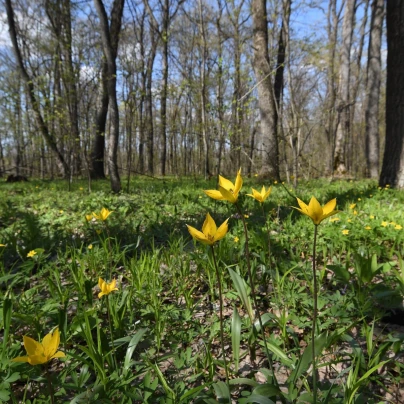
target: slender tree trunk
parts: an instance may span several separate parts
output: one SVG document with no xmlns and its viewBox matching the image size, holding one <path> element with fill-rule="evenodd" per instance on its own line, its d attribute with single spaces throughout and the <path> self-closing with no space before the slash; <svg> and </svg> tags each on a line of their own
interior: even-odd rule
<svg viewBox="0 0 404 404">
<path fill-rule="evenodd" d="M 105 138 L 106 126 L 108 111 L 109 100 L 107 84 L 108 70 L 107 62 L 103 61 L 102 63 L 101 78 L 101 83 L 99 108 L 97 111 L 95 121 L 95 131 L 90 156 L 90 175 L 91 179 L 105 179 L 104 161 L 105 145 Z"/>
<path fill-rule="evenodd" d="M 337 7 L 336 0 L 330 0 L 329 4 L 327 20 L 328 46 L 329 51 L 328 56 L 327 81 L 327 92 L 326 113 L 327 119 L 325 127 L 326 137 L 329 148 L 329 156 L 328 165 L 330 173 L 333 172 L 333 157 L 335 133 L 335 111 L 336 95 L 335 72 L 335 59 L 338 29 L 338 23 L 339 15 L 337 12 Z"/>
<path fill-rule="evenodd" d="M 56 140 L 50 132 L 49 129 L 44 120 L 41 113 L 39 101 L 37 99 L 33 82 L 26 69 L 24 64 L 18 43 L 14 15 L 14 11 L 12 7 L 11 0 L 5 0 L 9 30 L 11 41 L 13 45 L 13 49 L 22 78 L 24 81 L 26 86 L 29 99 L 33 108 L 38 128 L 50 149 L 53 151 L 57 159 L 60 171 L 65 178 L 69 176 L 70 169 L 57 145 Z"/>
<path fill-rule="evenodd" d="M 218 132 L 219 144 L 217 158 L 217 174 L 221 174 L 222 161 L 222 157 L 224 146 L 224 127 L 225 123 L 224 116 L 224 106 L 223 97 L 224 99 L 223 90 L 223 44 L 221 24 L 221 20 L 223 7 L 220 0 L 218 1 L 219 15 L 216 21 L 216 25 L 218 36 L 218 71 L 217 78 L 218 82 L 217 87 L 218 118 Z"/>
<path fill-rule="evenodd" d="M 354 23 L 356 0 L 346 0 L 343 24 L 342 33 L 342 44 L 340 66 L 340 82 L 339 93 L 338 118 L 335 143 L 333 168 L 336 175 L 341 175 L 345 174 L 347 170 L 346 161 L 346 144 L 350 134 L 350 101 L 350 61 Z"/>
<path fill-rule="evenodd" d="M 268 34 L 266 0 L 252 0 L 253 27 L 253 45 L 254 49 L 253 66 L 257 82 L 258 96 L 258 102 L 261 118 L 261 129 L 263 156 L 261 175 L 267 177 L 279 180 L 279 156 L 277 132 L 276 133 L 275 102 L 271 77 L 271 70 L 269 61 L 268 46 Z"/>
<path fill-rule="evenodd" d="M 202 57 L 200 71 L 201 88 L 200 92 L 201 102 L 201 119 L 202 133 L 201 133 L 203 145 L 204 155 L 203 164 L 203 171 L 205 179 L 207 179 L 210 173 L 209 170 L 209 154 L 208 135 L 206 125 L 206 69 L 207 49 L 205 28 L 205 24 L 203 16 L 202 5 L 202 0 L 199 0 L 199 20 L 198 22 L 200 35 L 202 40 Z"/>
<path fill-rule="evenodd" d="M 367 91 L 366 110 L 365 115 L 366 131 L 365 135 L 366 139 L 366 152 L 367 174 L 369 178 L 378 178 L 379 174 L 379 155 L 380 151 L 379 130 L 379 105 L 381 78 L 381 42 L 383 25 L 384 9 L 384 0 L 373 0 L 371 5 L 372 9 L 370 31 L 370 37 L 368 51 L 367 81 L 366 86 Z"/>
<path fill-rule="evenodd" d="M 161 99 L 161 129 L 162 143 L 161 166 L 161 173 L 164 177 L 166 175 L 167 153 L 167 106 L 168 84 L 168 71 L 169 67 L 168 62 L 168 42 L 169 32 L 168 30 L 169 26 L 170 14 L 169 9 L 170 5 L 169 0 L 164 0 L 163 13 L 162 30 L 163 52 L 163 85 Z"/>
<path fill-rule="evenodd" d="M 118 167 L 117 156 L 119 137 L 119 113 L 116 88 L 116 79 L 117 71 L 116 66 L 117 46 L 120 29 L 116 32 L 112 32 L 109 26 L 107 14 L 102 0 L 94 0 L 95 7 L 97 11 L 100 22 L 100 28 L 104 55 L 108 66 L 108 73 L 107 84 L 110 108 L 110 120 L 111 128 L 109 136 L 107 159 L 109 173 L 112 191 L 118 193 L 121 189 L 121 185 Z M 114 0 L 113 12 L 118 13 L 115 17 L 119 22 L 122 19 L 124 0 Z M 114 50 L 114 40 L 116 44 L 116 48 Z"/>
<path fill-rule="evenodd" d="M 384 187 L 388 184 L 393 187 L 404 188 L 404 105 L 403 101 L 404 87 L 404 77 L 403 73 L 404 59 L 404 0 L 389 1 L 386 4 L 387 38 L 388 53 L 387 60 L 387 77 L 386 100 L 386 137 L 385 148 L 382 167 L 379 183 L 380 186 Z"/>
</svg>

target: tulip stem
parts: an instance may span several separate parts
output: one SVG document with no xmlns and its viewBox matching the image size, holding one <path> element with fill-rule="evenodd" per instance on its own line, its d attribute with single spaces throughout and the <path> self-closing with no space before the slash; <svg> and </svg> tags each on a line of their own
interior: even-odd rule
<svg viewBox="0 0 404 404">
<path fill-rule="evenodd" d="M 226 377 L 226 382 L 229 392 L 229 396 L 230 394 L 230 390 L 228 370 L 227 365 L 225 353 L 224 342 L 223 318 L 223 306 L 222 291 L 220 273 L 218 269 L 216 258 L 213 245 L 211 245 L 211 250 L 217 278 L 218 279 L 219 299 L 219 304 L 220 326 L 220 334 L 222 353 L 225 371 Z"/>
<path fill-rule="evenodd" d="M 114 366 L 115 369 L 117 369 L 117 364 L 115 354 L 115 350 L 113 338 L 113 331 L 110 312 L 110 307 L 109 296 L 107 295 L 106 294 L 107 313 L 109 325 L 110 333 L 111 345 L 112 355 L 112 359 Z"/>
<path fill-rule="evenodd" d="M 269 268 L 271 268 L 271 248 L 270 231 L 269 226 L 265 213 L 265 211 L 263 203 L 260 203 L 262 210 L 263 216 L 266 226 L 268 238 L 268 254 Z"/>
<path fill-rule="evenodd" d="M 315 225 L 314 235 L 313 250 L 312 266 L 313 270 L 313 312 L 312 335 L 312 365 L 313 373 L 312 371 L 313 389 L 313 404 L 316 404 L 317 400 L 317 374 L 316 363 L 315 342 L 317 322 L 317 302 L 318 294 L 317 290 L 318 288 L 317 284 L 316 265 L 316 249 L 317 233 L 318 225 Z"/>
<path fill-rule="evenodd" d="M 245 236 L 245 252 L 247 267 L 248 274 L 250 282 L 251 292 L 252 297 L 255 308 L 256 316 L 259 322 L 262 337 L 267 358 L 269 363 L 270 369 L 272 372 L 275 385 L 278 386 L 277 379 L 275 375 L 273 366 L 272 357 L 270 356 L 268 348 L 266 343 L 265 332 L 260 314 L 257 300 L 255 291 L 254 282 L 251 269 L 250 257 L 249 253 L 248 234 L 247 227 L 244 215 L 241 210 L 238 204 L 236 203 L 236 207 L 240 216 L 241 216 L 243 224 Z M 254 333 L 254 322 L 252 325 Z"/>
<path fill-rule="evenodd" d="M 50 398 L 51 404 L 54 404 L 54 393 L 51 380 L 51 376 L 50 376 L 48 364 L 45 364 L 45 372 L 47 380 L 48 387 Z"/>
</svg>

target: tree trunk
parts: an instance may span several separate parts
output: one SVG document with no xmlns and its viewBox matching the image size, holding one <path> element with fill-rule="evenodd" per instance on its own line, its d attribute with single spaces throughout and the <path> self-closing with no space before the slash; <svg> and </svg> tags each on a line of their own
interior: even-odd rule
<svg viewBox="0 0 404 404">
<path fill-rule="evenodd" d="M 350 94 L 349 90 L 350 84 L 350 56 L 352 44 L 356 0 L 346 0 L 342 32 L 342 44 L 340 64 L 340 78 L 338 114 L 338 118 L 334 151 L 334 162 L 333 166 L 334 174 L 339 175 L 345 174 L 347 170 L 346 165 L 346 143 L 350 134 Z"/>
<path fill-rule="evenodd" d="M 92 147 L 90 155 L 90 175 L 91 179 L 105 179 L 104 161 L 105 145 L 105 138 L 106 126 L 108 111 L 109 100 L 107 84 L 108 70 L 107 62 L 103 61 L 102 64 L 101 76 L 100 105 L 95 117 L 95 130 Z"/>
<path fill-rule="evenodd" d="M 201 127 L 202 133 L 201 133 L 203 145 L 204 154 L 203 163 L 203 168 L 204 178 L 206 179 L 210 176 L 209 167 L 209 154 L 208 135 L 206 125 L 206 71 L 207 49 L 205 28 L 205 24 L 203 16 L 202 7 L 202 0 L 199 0 L 199 18 L 198 22 L 200 37 L 201 35 L 202 49 L 201 48 L 202 57 L 200 71 L 201 81 L 200 86 L 201 108 Z"/>
<path fill-rule="evenodd" d="M 268 46 L 268 34 L 266 0 L 252 0 L 253 27 L 253 45 L 254 49 L 253 66 L 257 82 L 258 96 L 258 103 L 260 111 L 261 121 L 262 151 L 263 155 L 262 164 L 261 175 L 267 177 L 279 180 L 279 155 L 277 134 L 276 130 L 275 107 L 275 103 L 271 78 L 271 70 L 269 61 Z"/>
<path fill-rule="evenodd" d="M 24 64 L 18 43 L 14 15 L 14 11 L 12 7 L 11 0 L 6 0 L 6 9 L 10 36 L 19 69 L 26 86 L 29 99 L 33 108 L 38 128 L 50 149 L 53 151 L 57 158 L 58 165 L 63 177 L 67 178 L 69 177 L 70 169 L 57 145 L 56 141 L 49 129 L 42 116 L 39 102 L 37 99 L 33 82 L 26 69 Z"/>
<path fill-rule="evenodd" d="M 117 156 L 119 136 L 119 113 L 116 89 L 116 76 L 117 72 L 116 65 L 116 60 L 119 34 L 120 30 L 120 23 L 119 28 L 115 33 L 110 29 L 106 12 L 102 0 L 94 0 L 95 5 L 100 21 L 100 28 L 104 55 L 107 63 L 108 71 L 107 85 L 110 108 L 110 121 L 111 127 L 109 137 L 107 157 L 107 161 L 112 191 L 118 193 L 121 189 L 121 184 L 120 180 L 117 160 Z M 121 22 L 123 12 L 124 0 L 114 0 L 112 14 L 117 13 L 110 18 Z"/>
<path fill-rule="evenodd" d="M 396 1 L 388 1 L 386 8 L 387 34 L 387 45 L 388 49 L 387 62 L 386 112 L 386 141 L 382 169 L 379 181 L 379 185 L 384 187 L 388 184 L 393 187 L 404 188 L 404 105 L 403 101 L 404 87 L 404 77 L 403 73 L 404 59 L 404 0 L 398 0 Z"/>
<path fill-rule="evenodd" d="M 366 152 L 367 174 L 369 178 L 378 178 L 379 174 L 379 103 L 381 79 L 381 42 L 383 25 L 384 9 L 384 0 L 372 0 L 372 10 L 370 32 L 370 37 L 368 51 L 367 82 L 367 96 L 365 117 L 366 127 Z"/>
</svg>

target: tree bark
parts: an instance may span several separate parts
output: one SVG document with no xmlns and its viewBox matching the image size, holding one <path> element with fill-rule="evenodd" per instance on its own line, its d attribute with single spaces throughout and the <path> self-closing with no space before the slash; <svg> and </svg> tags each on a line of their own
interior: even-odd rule
<svg viewBox="0 0 404 404">
<path fill-rule="evenodd" d="M 119 28 L 114 32 L 109 26 L 107 14 L 102 0 L 94 0 L 95 7 L 97 11 L 100 22 L 100 30 L 104 55 L 106 59 L 108 75 L 107 80 L 107 84 L 110 109 L 110 119 L 111 127 L 108 142 L 107 161 L 109 172 L 112 191 L 118 193 L 121 189 L 121 184 L 120 180 L 117 160 L 117 156 L 119 137 L 119 113 L 116 89 L 116 76 L 117 72 L 116 65 L 116 59 L 120 28 L 120 23 L 122 19 L 124 0 L 114 0 L 112 12 L 117 14 L 111 16 L 111 20 L 115 18 L 119 23 Z"/>
<path fill-rule="evenodd" d="M 335 175 L 341 175 L 345 174 L 347 170 L 346 163 L 346 143 L 350 134 L 350 94 L 349 90 L 350 84 L 350 58 L 354 25 L 355 10 L 356 0 L 346 0 L 342 32 L 342 44 L 340 64 L 340 81 L 338 107 L 338 120 L 335 140 L 333 169 Z"/>
<path fill-rule="evenodd" d="M 11 0 L 6 0 L 6 9 L 10 36 L 14 52 L 21 75 L 26 85 L 28 96 L 34 112 L 36 121 L 38 128 L 50 149 L 52 150 L 57 158 L 58 166 L 64 178 L 68 177 L 70 173 L 70 169 L 57 145 L 56 140 L 49 130 L 42 116 L 39 102 L 36 97 L 34 85 L 32 79 L 29 75 L 25 67 L 17 39 L 17 34 L 14 15 L 14 11 L 12 5 Z"/>
<path fill-rule="evenodd" d="M 366 129 L 366 152 L 367 174 L 369 178 L 375 179 L 379 177 L 379 155 L 380 149 L 379 142 L 379 105 L 381 78 L 381 42 L 383 25 L 384 9 L 384 0 L 373 0 L 371 5 L 372 9 L 368 52 L 367 81 L 367 96 L 365 117 Z"/>
<path fill-rule="evenodd" d="M 260 125 L 261 129 L 262 145 L 262 165 L 261 174 L 262 176 L 279 180 L 279 155 L 275 113 L 276 109 L 271 78 L 271 72 L 268 49 L 268 32 L 266 2 L 265 0 L 252 0 L 253 28 L 253 44 L 254 50 L 253 63 L 253 67 L 256 77 L 258 93 L 258 103 L 260 111 L 261 121 Z"/>
<path fill-rule="evenodd" d="M 404 188 L 404 105 L 403 101 L 404 87 L 404 75 L 402 74 L 404 63 L 404 0 L 397 0 L 395 1 L 388 1 L 386 7 L 387 35 L 387 45 L 388 49 L 387 64 L 386 112 L 386 140 L 382 168 L 379 183 L 380 186 L 384 187 L 388 184 L 393 187 Z"/>
</svg>

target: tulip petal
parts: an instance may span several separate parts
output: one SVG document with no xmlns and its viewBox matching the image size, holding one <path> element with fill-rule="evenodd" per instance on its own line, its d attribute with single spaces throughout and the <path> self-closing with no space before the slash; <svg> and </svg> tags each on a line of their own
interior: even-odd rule
<svg viewBox="0 0 404 404">
<path fill-rule="evenodd" d="M 234 191 L 235 189 L 235 185 L 229 180 L 219 175 L 219 187 L 223 188 L 229 191 Z"/>
<path fill-rule="evenodd" d="M 221 224 L 219 228 L 218 228 L 214 238 L 215 241 L 217 241 L 223 238 L 224 238 L 228 231 L 228 220 L 230 219 L 226 219 L 226 221 Z"/>
<path fill-rule="evenodd" d="M 51 359 L 55 358 L 59 358 L 64 357 L 66 356 L 64 352 L 60 351 L 57 351 L 51 358 Z"/>
<path fill-rule="evenodd" d="M 11 361 L 14 362 L 29 362 L 29 357 L 27 356 L 23 356 L 21 357 L 17 357 L 12 359 Z"/>
<path fill-rule="evenodd" d="M 43 348 L 42 344 L 27 336 L 24 336 L 23 339 L 24 347 L 29 357 L 30 356 L 35 355 L 39 355 L 43 354 Z"/>
<path fill-rule="evenodd" d="M 103 290 L 103 286 L 105 285 L 105 281 L 101 278 L 99 278 L 98 285 L 101 290 Z"/>
<path fill-rule="evenodd" d="M 214 199 L 219 200 L 223 200 L 225 199 L 222 194 L 219 190 L 204 190 L 204 193 L 208 196 Z"/>
<path fill-rule="evenodd" d="M 308 212 L 308 207 L 303 201 L 298 198 L 296 198 L 299 205 L 301 209 L 301 211 L 305 212 L 306 215 Z"/>
<path fill-rule="evenodd" d="M 206 236 L 202 232 L 191 226 L 187 225 L 188 230 L 191 236 L 196 240 L 201 242 L 205 244 L 209 244 L 209 241 Z"/>
<path fill-rule="evenodd" d="M 51 359 L 43 355 L 35 355 L 33 356 L 29 356 L 28 361 L 29 364 L 34 365 L 43 364 L 47 362 Z"/>
<path fill-rule="evenodd" d="M 222 187 L 220 187 L 219 190 L 222 195 L 224 199 L 232 203 L 236 203 L 237 201 L 237 196 L 235 195 L 230 191 Z"/>
<path fill-rule="evenodd" d="M 336 202 L 336 198 L 335 198 L 326 203 L 326 204 L 323 208 L 323 214 L 327 215 L 335 209 L 337 201 Z"/>
<path fill-rule="evenodd" d="M 56 328 L 54 332 L 48 334 L 43 338 L 42 345 L 44 349 L 44 353 L 46 357 L 50 358 L 56 352 L 60 342 L 60 336 L 58 328 Z"/>
<path fill-rule="evenodd" d="M 242 186 L 243 182 L 241 175 L 241 170 L 240 168 L 237 174 L 235 185 L 234 193 L 237 194 L 240 190 Z"/>
<path fill-rule="evenodd" d="M 209 239 L 210 237 L 208 236 L 214 236 L 217 230 L 217 227 L 215 222 L 208 212 L 206 218 L 203 224 L 202 229 L 203 234 Z"/>
</svg>

